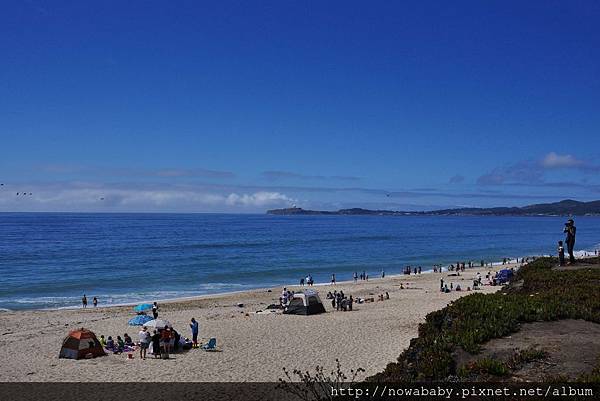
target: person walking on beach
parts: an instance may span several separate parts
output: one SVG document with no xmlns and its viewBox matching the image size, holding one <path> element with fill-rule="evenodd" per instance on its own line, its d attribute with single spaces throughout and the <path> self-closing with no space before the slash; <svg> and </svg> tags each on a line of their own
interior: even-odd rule
<svg viewBox="0 0 600 401">
<path fill-rule="evenodd" d="M 87 308 L 87 298 L 85 294 L 84 294 L 82 298 L 82 306 L 83 308 Z"/>
<path fill-rule="evenodd" d="M 190 326 L 192 333 L 192 347 L 194 348 L 198 348 L 198 341 L 197 341 L 199 330 L 199 325 L 195 318 L 191 318 L 191 322 Z"/>
<path fill-rule="evenodd" d="M 336 284 L 336 279 L 335 274 L 334 272 L 331 276 L 331 284 L 334 285 Z"/>
<path fill-rule="evenodd" d="M 358 277 L 358 273 L 355 271 L 353 275 L 354 284 L 355 282 L 356 284 Z"/>
<path fill-rule="evenodd" d="M 149 346 L 150 341 L 151 337 L 149 332 L 147 330 L 146 326 L 143 326 L 141 331 L 139 332 L 140 348 L 140 358 L 144 360 L 146 359 L 146 353 Z"/>
<path fill-rule="evenodd" d="M 97 297 L 93 297 L 93 304 L 94 308 L 96 308 L 98 304 L 98 300 Z"/>
<path fill-rule="evenodd" d="M 157 302 L 154 302 L 152 308 L 153 318 L 156 319 L 158 318 L 158 307 Z"/>
<path fill-rule="evenodd" d="M 564 250 L 563 241 L 558 241 L 558 250 L 559 262 L 559 266 L 564 266 L 565 264 L 565 255 Z"/>
<path fill-rule="evenodd" d="M 569 255 L 569 264 L 575 263 L 575 259 L 573 254 L 575 242 L 576 230 L 573 219 L 569 219 L 566 224 L 563 231 L 567 234 L 565 242 L 566 242 Z"/>
</svg>

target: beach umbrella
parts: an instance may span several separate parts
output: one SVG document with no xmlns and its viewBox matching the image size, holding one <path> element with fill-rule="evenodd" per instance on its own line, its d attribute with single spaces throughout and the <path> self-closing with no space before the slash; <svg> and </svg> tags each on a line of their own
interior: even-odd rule
<svg viewBox="0 0 600 401">
<path fill-rule="evenodd" d="M 143 324 L 144 326 L 149 327 L 153 327 L 158 329 L 162 329 L 166 327 L 167 326 L 171 327 L 171 323 L 169 321 L 161 319 L 153 319 Z"/>
<path fill-rule="evenodd" d="M 145 304 L 136 305 L 138 306 L 134 307 L 134 311 L 139 312 L 141 312 L 152 309 L 153 304 L 143 303 Z"/>
<path fill-rule="evenodd" d="M 132 326 L 141 326 L 152 320 L 153 320 L 153 318 L 149 316 L 145 315 L 139 315 L 129 320 L 128 324 Z"/>
</svg>

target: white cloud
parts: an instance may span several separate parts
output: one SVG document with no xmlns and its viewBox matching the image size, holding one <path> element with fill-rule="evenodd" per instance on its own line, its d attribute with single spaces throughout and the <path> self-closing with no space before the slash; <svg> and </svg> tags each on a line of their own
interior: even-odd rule
<svg viewBox="0 0 600 401">
<path fill-rule="evenodd" d="M 266 192 L 263 191 L 252 194 L 244 194 L 240 195 L 236 193 L 230 193 L 225 202 L 229 205 L 253 206 L 262 207 L 267 206 L 288 205 L 295 202 L 294 200 L 285 195 L 278 192 Z"/>
<path fill-rule="evenodd" d="M 560 155 L 554 152 L 550 152 L 542 159 L 541 163 L 543 167 L 548 168 L 562 168 L 579 167 L 584 165 L 584 162 L 569 154 L 564 155 Z"/>
<path fill-rule="evenodd" d="M 247 193 L 239 193 L 202 187 L 184 186 L 141 186 L 105 185 L 78 183 L 70 183 L 43 185 L 13 185 L 0 187 L 0 211 L 85 211 L 128 212 L 146 211 L 185 212 L 262 212 L 268 207 L 282 207 L 292 204 L 295 200 L 280 192 L 259 191 Z M 16 195 L 17 191 L 21 194 L 26 191 L 27 195 Z"/>
</svg>

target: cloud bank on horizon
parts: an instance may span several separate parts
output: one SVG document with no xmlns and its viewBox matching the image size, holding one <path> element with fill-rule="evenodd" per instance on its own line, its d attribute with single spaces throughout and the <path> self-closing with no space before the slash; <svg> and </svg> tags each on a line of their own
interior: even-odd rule
<svg viewBox="0 0 600 401">
<path fill-rule="evenodd" d="M 589 160 L 579 159 L 572 155 L 550 152 L 535 160 L 525 160 L 496 168 L 469 181 L 464 175 L 455 174 L 440 183 L 439 187 L 404 189 L 338 185 L 342 183 L 358 181 L 368 183 L 368 179 L 343 176 L 312 175 L 280 171 L 265 171 L 255 179 L 264 183 L 231 183 L 239 175 L 229 171 L 212 170 L 201 168 L 171 168 L 148 170 L 133 168 L 105 168 L 53 166 L 38 167 L 36 171 L 43 172 L 41 180 L 27 182 L 9 181 L 0 185 L 0 211 L 79 211 L 102 212 L 229 212 L 250 213 L 263 212 L 268 209 L 296 206 L 331 210 L 350 207 L 362 207 L 374 209 L 411 210 L 430 210 L 438 208 L 476 206 L 522 205 L 537 201 L 555 201 L 569 197 L 587 200 L 600 198 L 600 184 L 587 181 L 600 167 Z M 557 172 L 578 173 L 584 181 L 551 181 L 547 177 Z M 75 172 L 81 180 L 64 180 Z M 209 179 L 211 182 L 202 182 L 198 179 Z M 312 182 L 322 185 L 308 185 Z"/>
</svg>

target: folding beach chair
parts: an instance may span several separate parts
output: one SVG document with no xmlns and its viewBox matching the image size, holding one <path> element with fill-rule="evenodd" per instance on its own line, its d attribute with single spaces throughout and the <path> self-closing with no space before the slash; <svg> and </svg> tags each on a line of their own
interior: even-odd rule
<svg viewBox="0 0 600 401">
<path fill-rule="evenodd" d="M 216 338 L 210 338 L 209 342 L 206 344 L 202 346 L 202 349 L 206 351 L 216 351 Z"/>
</svg>

